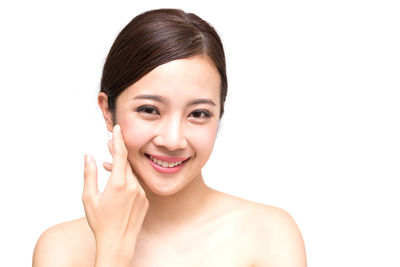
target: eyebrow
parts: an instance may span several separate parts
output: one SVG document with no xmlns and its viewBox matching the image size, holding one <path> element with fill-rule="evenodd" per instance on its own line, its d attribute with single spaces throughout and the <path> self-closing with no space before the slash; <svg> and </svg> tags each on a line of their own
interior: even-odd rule
<svg viewBox="0 0 400 267">
<path fill-rule="evenodd" d="M 133 100 L 140 99 L 147 99 L 155 101 L 162 103 L 167 103 L 168 101 L 168 100 L 161 96 L 157 95 L 149 95 L 145 94 L 147 95 L 139 95 L 134 97 Z M 213 106 L 217 106 L 216 105 L 211 99 L 196 99 L 188 103 L 188 106 L 191 106 L 201 104 L 208 104 Z"/>
<path fill-rule="evenodd" d="M 135 97 L 134 96 L 133 100 L 140 99 L 148 99 L 159 102 L 163 103 L 167 102 L 166 99 L 161 96 L 155 95 L 139 95 Z"/>
</svg>

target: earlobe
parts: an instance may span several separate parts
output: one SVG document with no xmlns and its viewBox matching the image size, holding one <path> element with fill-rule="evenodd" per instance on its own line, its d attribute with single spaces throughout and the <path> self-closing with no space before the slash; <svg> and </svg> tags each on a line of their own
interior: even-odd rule
<svg viewBox="0 0 400 267">
<path fill-rule="evenodd" d="M 112 132 L 114 124 L 113 123 L 113 117 L 111 111 L 109 110 L 108 103 L 108 97 L 104 92 L 100 92 L 98 96 L 98 104 L 102 112 L 103 116 L 104 117 L 107 129 L 110 132 Z"/>
</svg>

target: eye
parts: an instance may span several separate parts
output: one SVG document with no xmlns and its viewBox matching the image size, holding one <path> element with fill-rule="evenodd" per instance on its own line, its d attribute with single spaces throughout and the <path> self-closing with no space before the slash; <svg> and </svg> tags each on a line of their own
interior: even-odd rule
<svg viewBox="0 0 400 267">
<path fill-rule="evenodd" d="M 153 106 L 148 105 L 144 105 L 139 107 L 135 110 L 138 112 L 147 114 L 152 115 L 160 115 L 160 114 L 157 108 Z"/>
<path fill-rule="evenodd" d="M 212 116 L 212 113 L 206 110 L 196 110 L 194 111 L 188 116 L 191 117 L 197 120 L 201 120 L 209 118 Z"/>
</svg>

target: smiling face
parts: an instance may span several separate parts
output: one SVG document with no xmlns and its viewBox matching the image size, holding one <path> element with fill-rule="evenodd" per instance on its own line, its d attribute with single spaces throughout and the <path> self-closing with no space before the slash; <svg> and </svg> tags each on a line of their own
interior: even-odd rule
<svg viewBox="0 0 400 267">
<path fill-rule="evenodd" d="M 120 125 L 128 152 L 128 159 L 134 172 L 145 188 L 158 195 L 171 195 L 179 191 L 196 179 L 201 178 L 201 170 L 209 158 L 213 148 L 218 128 L 220 108 L 220 76 L 214 65 L 204 56 L 196 56 L 190 58 L 175 60 L 159 66 L 122 92 L 117 98 L 115 114 L 116 122 Z"/>
</svg>

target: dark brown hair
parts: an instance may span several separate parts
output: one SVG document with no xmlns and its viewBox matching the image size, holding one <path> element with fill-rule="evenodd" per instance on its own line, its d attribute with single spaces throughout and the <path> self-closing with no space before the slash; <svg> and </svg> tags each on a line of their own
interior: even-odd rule
<svg viewBox="0 0 400 267">
<path fill-rule="evenodd" d="M 227 82 L 225 61 L 225 57 L 222 43 L 217 33 L 213 27 L 196 15 L 192 13 L 187 13 L 178 9 L 158 9 L 145 12 L 137 16 L 129 23 L 125 27 L 118 35 L 109 52 L 104 65 L 100 87 L 100 91 L 106 93 L 108 97 L 108 103 L 109 109 L 113 115 L 113 119 L 115 124 L 115 107 L 116 99 L 121 92 L 158 66 L 174 60 L 186 58 L 198 55 L 206 55 L 216 67 L 220 75 L 221 81 L 220 101 L 221 105 L 220 114 L 220 119 L 224 111 L 224 105 L 227 92 Z"/>
</svg>

